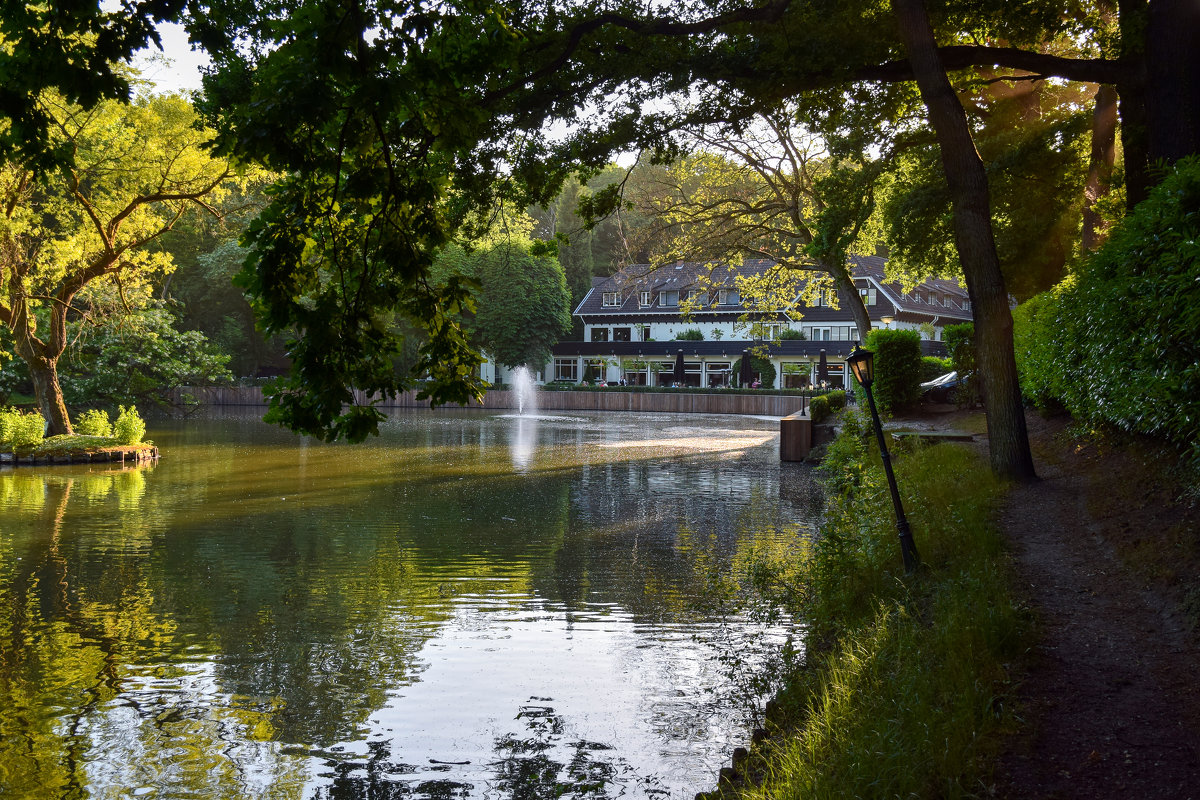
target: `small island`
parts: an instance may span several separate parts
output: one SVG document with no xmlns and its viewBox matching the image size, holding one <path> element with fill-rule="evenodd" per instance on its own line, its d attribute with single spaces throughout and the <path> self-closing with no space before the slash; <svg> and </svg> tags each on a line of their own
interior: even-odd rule
<svg viewBox="0 0 1200 800">
<path fill-rule="evenodd" d="M 94 463 L 139 463 L 159 459 L 159 450 L 152 442 L 144 441 L 145 425 L 135 406 L 121 406 L 115 422 L 110 422 L 107 412 L 100 410 L 85 411 L 81 417 L 75 433 L 44 437 L 45 419 L 36 412 L 24 413 L 12 408 L 0 410 L 0 466 Z"/>
</svg>

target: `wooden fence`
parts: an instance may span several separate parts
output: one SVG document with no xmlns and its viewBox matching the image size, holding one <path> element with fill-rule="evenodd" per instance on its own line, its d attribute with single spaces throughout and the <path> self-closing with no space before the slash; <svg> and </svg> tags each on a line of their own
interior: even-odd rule
<svg viewBox="0 0 1200 800">
<path fill-rule="evenodd" d="M 783 417 L 802 410 L 803 397 L 791 396 L 725 394 L 691 394 L 683 392 L 659 392 L 547 391 L 537 393 L 538 408 L 542 411 L 577 410 L 726 414 Z M 168 396 L 176 405 L 266 406 L 259 387 L 185 387 L 173 390 Z M 490 409 L 516 409 L 518 403 L 510 390 L 493 390 L 486 393 L 482 404 L 473 403 L 467 407 Z M 415 391 L 409 391 L 379 406 L 415 408 L 428 407 L 428 401 L 417 401 Z"/>
</svg>

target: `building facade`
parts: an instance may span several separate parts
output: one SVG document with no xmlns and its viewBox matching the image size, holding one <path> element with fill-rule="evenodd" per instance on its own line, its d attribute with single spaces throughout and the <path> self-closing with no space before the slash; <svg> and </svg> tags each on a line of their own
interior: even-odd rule
<svg viewBox="0 0 1200 800">
<path fill-rule="evenodd" d="M 636 264 L 613 276 L 594 278 L 592 287 L 574 311 L 583 331 L 583 340 L 559 342 L 553 349 L 553 360 L 541 370 L 540 380 L 595 384 L 600 382 L 655 386 L 727 387 L 736 384 L 735 362 L 751 347 L 765 354 L 776 372 L 768 388 L 802 388 L 818 384 L 822 375 L 830 386 L 845 386 L 847 377 L 845 358 L 861 338 L 849 309 L 824 295 L 811 305 L 802 304 L 798 296 L 788 307 L 766 312 L 749 308 L 739 295 L 738 286 L 763 274 L 774 265 L 768 261 L 748 261 L 740 265 L 712 266 L 700 263 L 679 263 L 656 268 Z M 930 280 L 905 292 L 899 284 L 886 282 L 882 257 L 853 257 L 852 276 L 874 326 L 921 331 L 925 354 L 944 354 L 942 328 L 973 320 L 967 292 L 954 281 Z M 484 380 L 507 382 L 509 372 L 485 365 Z M 681 333 L 698 329 L 704 340 L 676 340 Z M 683 354 L 684 380 L 675 377 L 675 362 Z"/>
</svg>

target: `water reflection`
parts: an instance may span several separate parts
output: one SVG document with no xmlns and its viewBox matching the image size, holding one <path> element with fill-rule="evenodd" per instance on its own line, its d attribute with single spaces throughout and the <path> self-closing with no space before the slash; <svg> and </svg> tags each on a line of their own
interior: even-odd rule
<svg viewBox="0 0 1200 800">
<path fill-rule="evenodd" d="M 771 517 L 803 520 L 811 513 L 812 487 L 804 470 L 779 467 L 769 425 L 715 417 L 702 426 L 674 417 L 544 419 L 530 425 L 483 415 L 403 414 L 368 446 L 352 447 L 296 439 L 243 414 L 153 428 L 165 456 L 157 467 L 117 471 L 73 467 L 0 471 L 0 782 L 5 796 L 411 797 L 689 794 L 706 785 L 726 752 L 742 738 L 754 701 L 726 679 L 723 655 L 733 647 L 750 661 L 767 657 L 785 631 L 720 621 L 695 610 L 702 564 L 689 555 L 701 534 L 714 559 L 730 559 L 739 545 L 737 516 L 754 503 Z"/>
<path fill-rule="evenodd" d="M 527 471 L 532 460 L 537 433 L 537 418 L 521 415 L 515 419 L 516 429 L 510 448 L 514 469 L 519 472 Z"/>
</svg>

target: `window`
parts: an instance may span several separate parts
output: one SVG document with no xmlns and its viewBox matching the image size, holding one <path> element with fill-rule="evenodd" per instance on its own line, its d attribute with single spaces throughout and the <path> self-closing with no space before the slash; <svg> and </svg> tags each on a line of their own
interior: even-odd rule
<svg viewBox="0 0 1200 800">
<path fill-rule="evenodd" d="M 877 301 L 877 290 L 875 286 L 872 285 L 859 289 L 860 295 L 863 299 L 864 304 L 869 306 L 876 305 Z"/>
<path fill-rule="evenodd" d="M 813 307 L 822 307 L 831 306 L 834 298 L 836 298 L 836 293 L 832 290 L 825 289 L 818 292 L 813 302 Z"/>
<path fill-rule="evenodd" d="M 554 361 L 554 368 L 555 380 L 575 382 L 578 380 L 578 363 L 576 359 L 572 358 L 556 358 Z"/>
<path fill-rule="evenodd" d="M 688 292 L 688 302 L 694 305 L 703 305 L 707 304 L 707 293 L 700 289 L 693 289 Z"/>
<path fill-rule="evenodd" d="M 605 342 L 609 340 L 609 332 L 608 328 L 602 328 L 598 327 L 591 329 L 591 335 L 590 340 L 593 342 Z"/>
<path fill-rule="evenodd" d="M 756 323 L 751 326 L 751 335 L 756 338 L 771 339 L 778 339 L 783 330 L 787 330 L 789 326 L 784 323 Z"/>
<path fill-rule="evenodd" d="M 642 307 L 647 307 L 651 305 L 652 299 L 651 301 L 652 293 L 649 291 L 641 291 L 639 294 L 639 305 Z"/>
<path fill-rule="evenodd" d="M 857 328 L 854 326 L 833 326 L 830 330 L 832 340 L 841 341 L 858 341 Z"/>
<path fill-rule="evenodd" d="M 602 302 L 603 306 L 611 307 L 620 306 L 621 304 L 620 292 L 604 292 Z"/>
<path fill-rule="evenodd" d="M 971 307 L 970 299 L 964 299 L 962 302 L 962 306 L 963 310 L 969 311 Z"/>
<path fill-rule="evenodd" d="M 735 289 L 722 288 L 718 290 L 718 305 L 735 305 L 739 303 L 739 292 Z"/>
<path fill-rule="evenodd" d="M 641 330 L 641 337 L 640 341 L 650 341 L 651 335 L 651 329 L 649 325 L 640 326 Z"/>
<path fill-rule="evenodd" d="M 623 342 L 627 342 L 631 341 L 631 328 L 627 327 L 613 327 L 613 341 Z"/>
<path fill-rule="evenodd" d="M 678 291 L 673 290 L 669 291 L 660 291 L 659 296 L 660 304 L 665 307 L 673 307 L 678 306 Z"/>
</svg>

